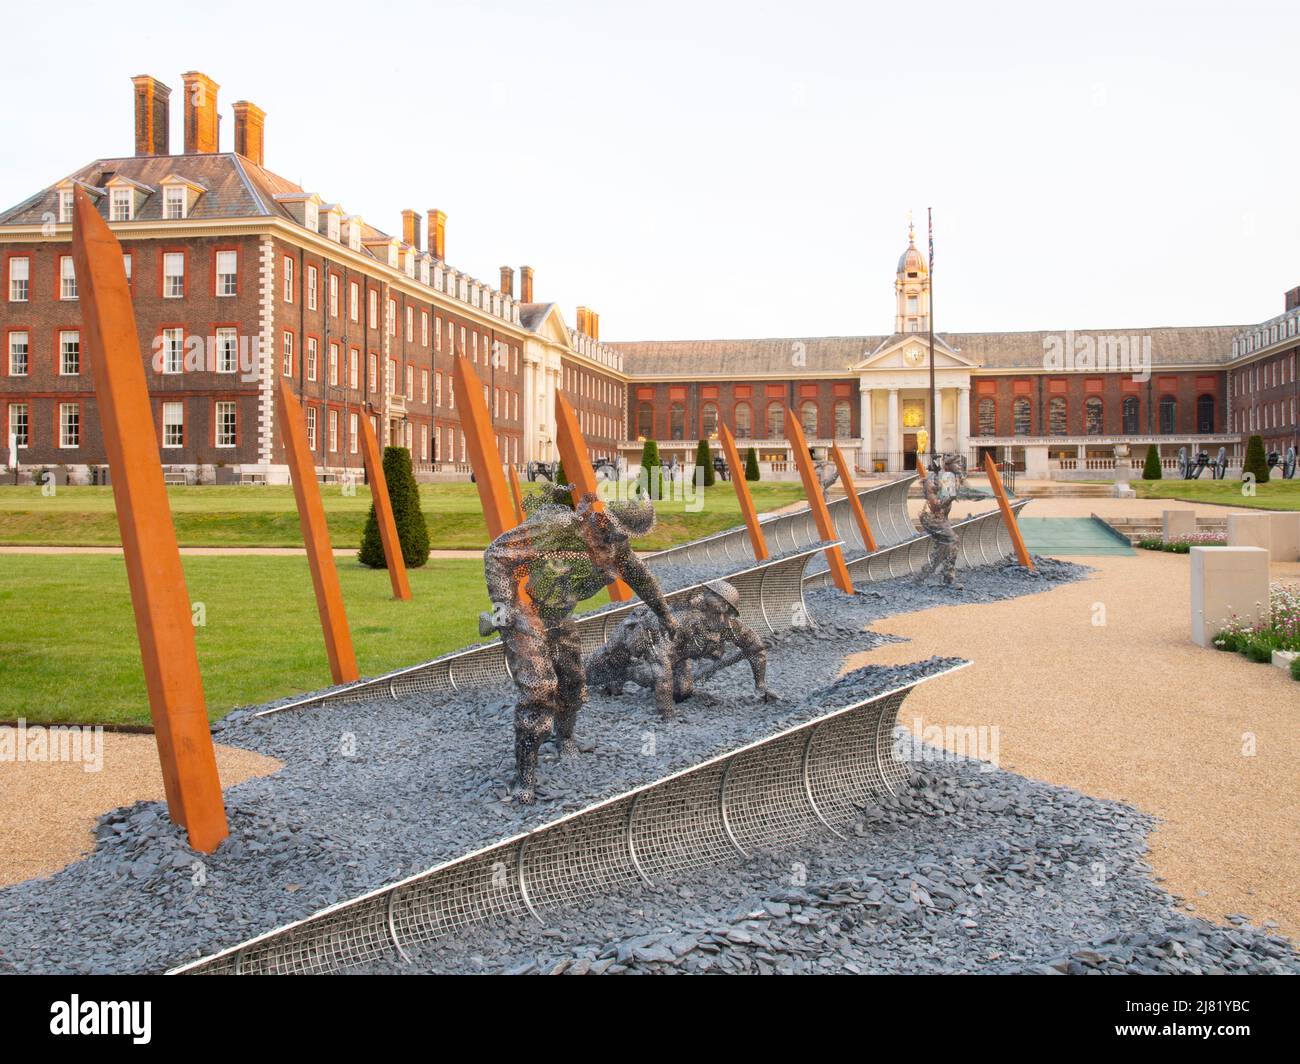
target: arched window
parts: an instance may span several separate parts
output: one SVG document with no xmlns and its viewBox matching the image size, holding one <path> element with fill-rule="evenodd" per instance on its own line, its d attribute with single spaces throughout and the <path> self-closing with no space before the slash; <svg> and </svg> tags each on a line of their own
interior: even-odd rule
<svg viewBox="0 0 1300 1064">
<path fill-rule="evenodd" d="M 1014 400 L 1013 407 L 1013 433 L 1017 436 L 1029 436 L 1032 431 L 1032 413 L 1030 399 L 1021 397 Z"/>
<path fill-rule="evenodd" d="M 836 438 L 849 438 L 851 434 L 851 405 L 846 399 L 835 402 L 834 411 L 834 429 Z"/>
<path fill-rule="evenodd" d="M 752 408 L 748 402 L 740 402 L 736 404 L 734 412 L 735 434 L 737 438 L 752 438 L 753 424 Z"/>
<path fill-rule="evenodd" d="M 1057 396 L 1050 399 L 1049 404 L 1049 423 L 1048 427 L 1049 435 L 1060 436 L 1067 435 L 1067 405 L 1064 397 Z"/>
<path fill-rule="evenodd" d="M 1197 432 L 1203 434 L 1213 433 L 1215 421 L 1215 399 L 1213 395 L 1205 394 L 1198 397 L 1196 405 Z"/>
<path fill-rule="evenodd" d="M 812 401 L 804 401 L 800 407 L 800 420 L 805 436 L 810 439 L 818 436 L 818 411 L 817 404 Z"/>
<path fill-rule="evenodd" d="M 702 433 L 704 438 L 710 438 L 716 434 L 718 430 L 719 418 L 718 405 L 712 402 L 705 402 L 702 408 Z"/>
<path fill-rule="evenodd" d="M 653 405 L 648 402 L 642 402 L 638 404 L 636 425 L 638 436 L 648 439 L 654 436 L 654 416 Z"/>
<path fill-rule="evenodd" d="M 1124 434 L 1136 434 L 1140 431 L 1139 426 L 1140 405 L 1137 397 L 1133 396 L 1124 397 L 1122 405 L 1122 430 Z"/>
<path fill-rule="evenodd" d="M 1099 397 L 1093 396 L 1086 399 L 1084 406 L 1085 420 L 1085 433 L 1091 435 L 1101 435 L 1103 431 L 1103 403 Z"/>
<path fill-rule="evenodd" d="M 675 440 L 683 440 L 685 433 L 685 406 L 680 403 L 673 403 L 670 408 L 670 439 Z"/>
<path fill-rule="evenodd" d="M 982 436 L 996 436 L 996 403 L 994 399 L 985 397 L 979 400 L 977 407 L 978 434 Z"/>
<path fill-rule="evenodd" d="M 777 400 L 768 404 L 766 414 L 766 434 L 768 438 L 782 438 L 784 434 L 784 408 L 782 403 Z"/>
<path fill-rule="evenodd" d="M 1176 430 L 1176 399 L 1172 396 L 1167 395 L 1161 397 L 1159 401 L 1159 430 L 1161 434 L 1173 434 Z"/>
</svg>

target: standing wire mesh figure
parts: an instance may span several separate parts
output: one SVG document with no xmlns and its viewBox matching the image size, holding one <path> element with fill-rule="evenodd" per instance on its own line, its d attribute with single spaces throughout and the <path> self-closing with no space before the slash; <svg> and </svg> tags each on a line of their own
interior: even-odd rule
<svg viewBox="0 0 1300 1064">
<path fill-rule="evenodd" d="M 950 514 L 953 503 L 959 499 L 981 499 L 989 497 L 989 493 L 966 487 L 967 468 L 965 457 L 959 454 L 946 453 L 931 459 L 929 474 L 921 481 L 925 502 L 920 514 L 921 530 L 931 536 L 931 552 L 927 562 L 914 578 L 920 584 L 932 573 L 939 571 L 945 584 L 958 590 L 963 586 L 956 583 L 955 570 L 960 540 L 951 523 Z"/>
<path fill-rule="evenodd" d="M 814 462 L 814 470 L 825 501 L 830 503 L 830 489 L 839 478 L 838 466 L 831 460 L 822 459 Z"/>
<path fill-rule="evenodd" d="M 657 616 L 666 631 L 675 634 L 676 624 L 655 578 L 631 549 L 631 537 L 645 535 L 654 525 L 654 507 L 648 499 L 609 503 L 597 510 L 595 494 L 587 493 L 573 509 L 558 501 L 572 490 L 569 486 L 557 485 L 528 500 L 526 521 L 495 538 L 484 553 L 484 571 L 493 611 L 480 615 L 480 634 L 500 633 L 519 697 L 515 712 L 515 748 L 518 783 L 516 798 L 526 804 L 535 800 L 538 748 L 553 730 L 561 756 L 570 757 L 578 752 L 573 730 L 586 695 L 579 634 L 572 615 L 578 603 L 590 597 L 615 578 L 623 579 Z"/>
<path fill-rule="evenodd" d="M 618 625 L 608 640 L 587 659 L 586 676 L 589 685 L 603 687 L 607 694 L 621 694 L 628 680 L 653 691 L 660 715 L 664 720 L 672 718 L 676 704 L 693 696 L 695 681 L 742 660 L 749 661 L 758 697 L 768 702 L 776 698 L 765 685 L 766 649 L 757 634 L 739 619 L 740 595 L 733 585 L 718 579 L 691 593 L 684 608 L 673 610 L 678 627 L 674 636 L 666 636 L 653 612 L 643 606 L 635 610 Z M 699 674 L 693 674 L 693 661 L 705 662 Z"/>
</svg>

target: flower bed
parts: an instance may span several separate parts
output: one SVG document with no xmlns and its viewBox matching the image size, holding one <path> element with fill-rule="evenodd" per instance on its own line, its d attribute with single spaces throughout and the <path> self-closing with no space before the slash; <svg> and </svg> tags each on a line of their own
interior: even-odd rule
<svg viewBox="0 0 1300 1064">
<path fill-rule="evenodd" d="M 1137 544 L 1139 548 L 1182 554 L 1187 554 L 1191 547 L 1211 547 L 1227 545 L 1227 537 L 1225 532 L 1196 532 L 1172 541 L 1166 542 L 1159 536 L 1141 538 Z"/>
<path fill-rule="evenodd" d="M 1221 650 L 1237 652 L 1257 663 L 1270 663 L 1274 650 L 1300 652 L 1300 586 L 1275 582 L 1270 585 L 1268 618 L 1259 624 L 1248 625 L 1234 617 L 1230 623 L 1215 636 L 1214 645 Z M 1300 680 L 1300 658 L 1291 663 L 1290 673 L 1294 679 Z"/>
</svg>

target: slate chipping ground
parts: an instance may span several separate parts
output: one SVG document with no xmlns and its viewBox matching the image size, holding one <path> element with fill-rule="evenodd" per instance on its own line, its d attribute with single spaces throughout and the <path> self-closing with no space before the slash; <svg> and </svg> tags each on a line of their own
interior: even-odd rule
<svg viewBox="0 0 1300 1064">
<path fill-rule="evenodd" d="M 0 971 L 156 971 L 202 956 L 809 717 L 951 664 L 941 658 L 887 669 L 867 667 L 829 684 L 846 656 L 881 641 L 860 628 L 890 614 L 946 604 L 1004 599 L 1086 576 L 1086 568 L 1044 558 L 1036 578 L 1013 565 L 963 571 L 964 592 L 897 581 L 872 586 L 851 600 L 832 590 L 809 591 L 806 602 L 819 627 L 770 638 L 769 682 L 786 700 L 769 706 L 754 702 L 748 668 L 729 669 L 705 685 L 718 704 L 680 706 L 678 719 L 663 725 L 647 695 L 594 696 L 578 722 L 582 756 L 561 766 L 545 747 L 535 807 L 510 803 L 512 689 L 504 685 L 430 705 L 428 699 L 312 708 L 258 719 L 239 711 L 218 725 L 220 740 L 282 758 L 286 769 L 227 790 L 232 837 L 211 857 L 197 859 L 156 802 L 117 810 L 101 819 L 95 853 L 52 876 L 0 890 Z M 1300 972 L 1300 958 L 1283 940 L 1246 926 L 1229 930 L 1177 913 L 1142 861 L 1151 819 L 1127 807 L 968 762 L 916 761 L 914 790 L 864 810 L 851 840 L 815 839 L 792 850 L 693 874 L 672 887 L 639 890 L 547 916 L 547 925 L 521 922 L 468 930 L 413 951 L 412 965 L 380 964 L 366 970 L 490 972 L 811 971 Z"/>
</svg>

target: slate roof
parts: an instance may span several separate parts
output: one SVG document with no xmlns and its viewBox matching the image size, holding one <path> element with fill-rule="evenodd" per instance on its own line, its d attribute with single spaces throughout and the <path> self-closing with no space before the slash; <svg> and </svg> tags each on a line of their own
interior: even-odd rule
<svg viewBox="0 0 1300 1064">
<path fill-rule="evenodd" d="M 634 376 L 731 377 L 761 375 L 797 376 L 842 373 L 884 345 L 902 336 L 855 336 L 683 341 L 610 341 L 610 346 L 623 353 L 625 371 Z M 1073 330 L 1074 337 L 1149 336 L 1154 367 L 1228 362 L 1233 338 L 1243 327 L 1237 326 Z M 1042 370 L 1047 338 L 1055 336 L 1065 340 L 1065 329 L 1020 332 L 944 333 L 935 335 L 977 366 L 998 369 Z M 797 345 L 802 345 L 803 365 L 796 365 Z"/>
</svg>

